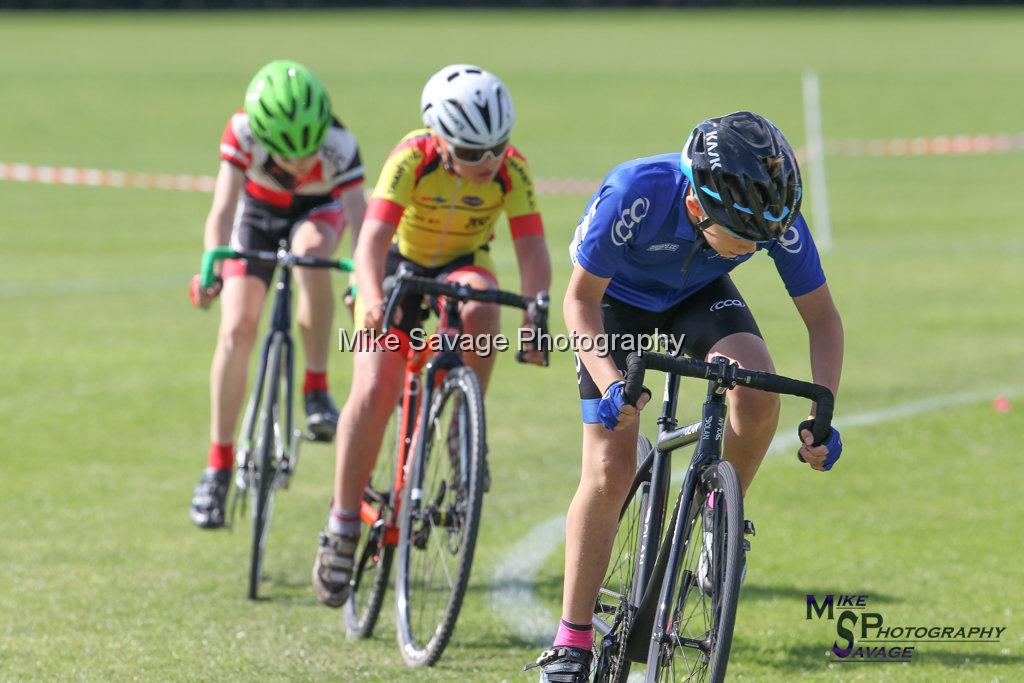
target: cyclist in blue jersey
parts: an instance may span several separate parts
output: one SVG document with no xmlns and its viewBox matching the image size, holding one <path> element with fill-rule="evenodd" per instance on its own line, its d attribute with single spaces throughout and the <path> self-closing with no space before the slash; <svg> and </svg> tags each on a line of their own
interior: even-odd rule
<svg viewBox="0 0 1024 683">
<path fill-rule="evenodd" d="M 843 357 L 843 331 L 808 226 L 799 212 L 803 185 L 794 152 L 780 131 L 769 120 L 747 111 L 705 120 L 692 131 L 681 152 L 632 160 L 614 168 L 589 202 L 569 248 L 574 267 L 562 309 L 568 329 L 581 339 L 659 332 L 683 337 L 682 350 L 701 359 L 723 356 L 744 368 L 774 372 L 773 362 L 750 309 L 728 274 L 761 250 L 770 256 L 808 331 L 813 381 L 837 392 Z M 580 345 L 576 358 L 584 426 L 581 482 L 567 514 L 565 573 L 562 620 L 553 646 L 537 659 L 542 681 L 588 681 L 592 652 L 591 614 L 609 559 L 619 512 L 634 475 L 639 412 L 651 396 L 645 393 L 635 407 L 623 401 L 623 372 L 628 349 L 599 355 L 600 346 Z M 735 467 L 745 495 L 776 431 L 780 403 L 776 394 L 738 388 L 728 393 L 729 416 L 724 455 Z M 838 430 L 824 445 L 813 447 L 809 430 L 799 428 L 801 458 L 818 471 L 828 471 L 842 453 Z M 705 588 L 706 576 L 697 580 Z"/>
</svg>

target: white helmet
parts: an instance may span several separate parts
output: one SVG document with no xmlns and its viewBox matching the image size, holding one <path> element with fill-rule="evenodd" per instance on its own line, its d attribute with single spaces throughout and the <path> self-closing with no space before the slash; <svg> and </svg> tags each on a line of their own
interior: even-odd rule
<svg viewBox="0 0 1024 683">
<path fill-rule="evenodd" d="M 515 120 L 515 113 L 509 93 L 501 80 L 491 73 L 473 65 L 456 64 L 444 67 L 430 78 L 424 88 L 421 99 L 421 111 L 424 123 L 447 141 L 456 145 L 477 148 L 489 148 L 507 140 Z"/>
</svg>

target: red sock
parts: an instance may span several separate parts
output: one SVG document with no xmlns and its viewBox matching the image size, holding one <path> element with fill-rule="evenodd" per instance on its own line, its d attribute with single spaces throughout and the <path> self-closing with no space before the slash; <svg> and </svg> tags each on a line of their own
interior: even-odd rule
<svg viewBox="0 0 1024 683">
<path fill-rule="evenodd" d="M 312 391 L 328 391 L 327 376 L 327 372 L 315 372 L 307 369 L 302 393 L 306 394 Z"/>
<path fill-rule="evenodd" d="M 217 470 L 225 470 L 229 471 L 232 469 L 234 457 L 233 452 L 233 442 L 229 442 L 224 444 L 211 443 L 208 455 L 208 467 Z"/>
</svg>

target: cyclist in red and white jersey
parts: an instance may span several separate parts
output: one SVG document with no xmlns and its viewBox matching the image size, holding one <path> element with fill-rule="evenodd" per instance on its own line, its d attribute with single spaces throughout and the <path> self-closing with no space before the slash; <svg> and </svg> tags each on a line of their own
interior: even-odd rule
<svg viewBox="0 0 1024 683">
<path fill-rule="evenodd" d="M 330 259 L 347 224 L 353 225 L 353 246 L 367 206 L 363 193 L 363 168 L 356 139 L 333 115 L 328 93 L 318 78 L 303 65 L 279 59 L 262 67 L 249 85 L 243 110 L 231 116 L 220 141 L 221 164 L 215 185 L 213 203 L 205 227 L 204 248 L 209 249 L 228 244 L 237 249 L 275 250 L 284 238 L 294 253 Z M 218 294 L 221 298 L 221 323 L 211 371 L 211 439 L 207 463 L 193 498 L 189 517 L 201 528 L 216 528 L 224 525 L 224 506 L 234 458 L 233 436 L 245 393 L 248 364 L 274 266 L 241 260 L 225 262 L 213 288 L 201 289 L 198 274 L 192 281 L 189 294 L 194 305 L 206 308 Z M 339 413 L 327 390 L 326 368 L 332 339 L 333 297 L 329 270 L 299 269 L 294 272 L 300 293 L 297 316 L 305 351 L 306 369 L 303 391 L 309 429 L 319 440 L 332 441 Z"/>
</svg>

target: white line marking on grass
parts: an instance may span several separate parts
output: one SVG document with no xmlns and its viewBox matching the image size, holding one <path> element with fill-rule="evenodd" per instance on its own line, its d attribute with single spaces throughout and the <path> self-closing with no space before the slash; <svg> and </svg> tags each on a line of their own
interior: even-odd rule
<svg viewBox="0 0 1024 683">
<path fill-rule="evenodd" d="M 1020 393 L 1020 388 L 1002 387 L 996 387 L 987 389 L 963 392 L 933 397 L 876 410 L 856 414 L 836 419 L 835 424 L 840 430 L 889 422 L 908 417 L 949 407 L 969 404 L 1001 396 L 1014 397 Z M 799 442 L 794 429 L 780 430 L 776 434 L 767 452 L 769 456 L 790 451 L 795 453 Z"/>
<path fill-rule="evenodd" d="M 492 580 L 491 599 L 493 607 L 520 637 L 541 646 L 549 644 L 554 635 L 554 629 L 557 617 L 536 599 L 532 590 L 538 572 L 545 559 L 560 546 L 564 539 L 566 517 L 562 515 L 550 518 L 536 526 L 510 548 L 495 569 Z"/>
<path fill-rule="evenodd" d="M 538 524 L 510 548 L 495 569 L 492 581 L 491 598 L 493 607 L 521 638 L 542 646 L 548 645 L 553 637 L 558 615 L 539 602 L 533 594 L 532 587 L 540 568 L 550 554 L 563 543 L 565 531 L 565 516 L 556 516 Z M 835 421 L 837 426 L 846 429 L 883 423 L 955 406 L 971 404 L 1001 396 L 1013 398 L 1022 394 L 1021 387 L 995 387 L 986 389 L 943 395 L 851 415 Z M 798 441 L 792 429 L 778 431 L 768 451 L 769 455 L 795 451 Z M 673 473 L 673 480 L 682 475 L 681 471 Z"/>
</svg>

